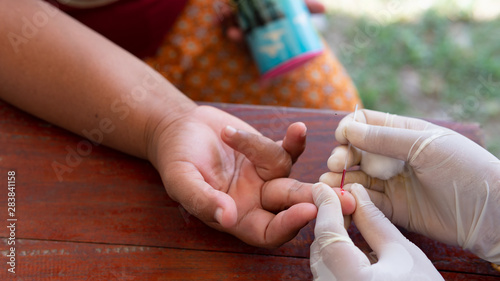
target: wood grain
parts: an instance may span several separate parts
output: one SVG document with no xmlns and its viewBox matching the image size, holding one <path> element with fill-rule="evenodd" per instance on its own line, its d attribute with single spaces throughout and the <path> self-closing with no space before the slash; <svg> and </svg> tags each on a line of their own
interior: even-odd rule
<svg viewBox="0 0 500 281">
<path fill-rule="evenodd" d="M 14 278 L 6 279 L 14 276 L 7 274 L 4 270 L 0 271 L 0 280 L 73 280 L 101 280 L 105 281 L 118 280 L 310 280 L 312 276 L 309 267 L 309 260 L 304 258 L 278 257 L 274 256 L 191 250 L 127 245 L 65 242 L 30 240 L 19 240 L 18 268 Z M 3 249 L 5 243 L 0 243 Z"/>
</svg>

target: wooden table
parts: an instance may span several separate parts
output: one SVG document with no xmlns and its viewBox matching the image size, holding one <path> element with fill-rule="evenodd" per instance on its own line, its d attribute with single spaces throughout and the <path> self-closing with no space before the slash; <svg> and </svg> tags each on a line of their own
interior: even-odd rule
<svg viewBox="0 0 500 281">
<path fill-rule="evenodd" d="M 234 237 L 211 229 L 187 213 L 168 197 L 158 174 L 149 163 L 102 146 L 93 147 L 91 152 L 79 159 L 69 155 L 76 151 L 85 152 L 81 138 L 20 111 L 0 101 L 0 179 L 2 188 L 0 194 L 0 237 L 1 263 L 0 280 L 310 280 L 312 276 L 309 267 L 309 247 L 313 239 L 313 222 L 304 228 L 294 240 L 275 250 L 260 249 L 246 245 Z M 326 160 L 336 144 L 332 133 L 344 114 L 331 111 L 273 107 L 213 104 L 245 120 L 272 139 L 281 139 L 288 125 L 296 121 L 304 121 L 308 127 L 308 147 L 292 171 L 292 177 L 308 182 L 316 182 L 319 176 L 327 170 Z M 500 273 L 493 270 L 490 264 L 456 247 L 451 247 L 412 233 L 404 232 L 407 237 L 421 247 L 447 280 L 492 280 L 500 278 Z M 9 171 L 15 171 L 15 274 L 7 272 L 10 250 L 7 239 L 11 234 L 9 226 L 7 176 Z M 476 124 L 439 123 L 460 132 L 477 142 L 482 143 L 481 131 Z M 52 166 L 56 162 L 63 163 L 74 161 L 76 167 L 59 181 Z M 368 247 L 354 226 L 348 229 L 357 245 L 367 252 Z"/>
</svg>

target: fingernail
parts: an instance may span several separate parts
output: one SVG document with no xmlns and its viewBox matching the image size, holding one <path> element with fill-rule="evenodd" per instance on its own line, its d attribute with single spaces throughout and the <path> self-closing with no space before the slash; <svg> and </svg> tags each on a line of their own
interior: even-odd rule
<svg viewBox="0 0 500 281">
<path fill-rule="evenodd" d="M 323 182 L 324 183 L 325 182 L 327 177 L 327 173 L 323 173 L 319 178 L 319 182 Z"/>
<path fill-rule="evenodd" d="M 307 126 L 301 136 L 302 137 L 304 138 L 305 136 L 306 138 L 307 132 Z"/>
<path fill-rule="evenodd" d="M 225 132 L 226 136 L 230 137 L 234 136 L 237 132 L 237 131 L 234 127 L 230 126 L 226 126 L 225 129 L 224 134 Z"/>
<path fill-rule="evenodd" d="M 327 186 L 327 185 L 321 182 L 317 182 L 319 183 L 315 183 L 312 187 L 312 190 L 315 194 L 315 192 L 319 192 L 322 188 L 323 186 Z"/>
<path fill-rule="evenodd" d="M 221 224 L 223 212 L 223 209 L 219 207 L 219 208 L 216 209 L 214 216 L 215 220 L 220 224 Z"/>
</svg>

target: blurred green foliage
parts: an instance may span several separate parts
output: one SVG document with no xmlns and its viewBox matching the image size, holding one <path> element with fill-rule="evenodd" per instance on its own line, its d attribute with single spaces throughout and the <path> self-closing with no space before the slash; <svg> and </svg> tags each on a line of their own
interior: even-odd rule
<svg viewBox="0 0 500 281">
<path fill-rule="evenodd" d="M 347 15 L 337 11 L 328 13 L 328 29 L 324 33 L 332 48 L 354 81 L 360 93 L 365 107 L 402 115 L 480 123 L 485 131 L 487 148 L 498 157 L 500 153 L 500 19 L 481 21 L 473 20 L 470 14 L 461 10 L 450 16 L 435 9 L 430 9 L 417 18 L 410 20 L 399 19 L 385 24 L 371 17 Z"/>
</svg>

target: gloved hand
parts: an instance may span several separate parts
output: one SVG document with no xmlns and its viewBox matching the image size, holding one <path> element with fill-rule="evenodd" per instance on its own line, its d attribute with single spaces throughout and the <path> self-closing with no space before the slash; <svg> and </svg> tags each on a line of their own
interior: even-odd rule
<svg viewBox="0 0 500 281">
<path fill-rule="evenodd" d="M 343 220 L 340 201 L 338 197 L 332 189 L 326 185 L 321 183 L 313 186 L 313 199 L 318 208 L 318 212 L 315 229 L 315 239 L 311 247 L 311 269 L 315 280 L 329 281 L 334 280 L 382 280 L 386 281 L 397 280 L 444 280 L 439 273 L 421 250 L 405 238 L 391 222 L 374 206 L 364 188 L 357 184 L 345 186 L 354 196 L 357 207 L 352 216 L 357 227 L 367 242 L 377 255 L 379 259 L 377 263 L 371 265 L 366 255 L 354 245 L 343 226 Z"/>
<path fill-rule="evenodd" d="M 349 167 L 364 161 L 359 150 L 363 150 L 406 161 L 404 169 L 401 173 L 387 180 L 382 180 L 368 176 L 362 171 L 347 172 L 346 183 L 359 183 L 365 186 L 371 199 L 392 222 L 407 229 L 451 245 L 458 245 L 471 251 L 482 258 L 495 263 L 500 263 L 500 160 L 475 143 L 454 131 L 417 119 L 398 116 L 367 110 L 360 110 L 354 123 L 351 115 L 341 121 L 336 132 L 336 138 L 342 144 L 347 144 L 349 140 L 356 149 L 351 151 Z M 347 150 L 345 145 L 335 149 L 329 160 L 328 167 L 333 172 L 322 175 L 320 181 L 337 186 L 340 179 Z"/>
</svg>

